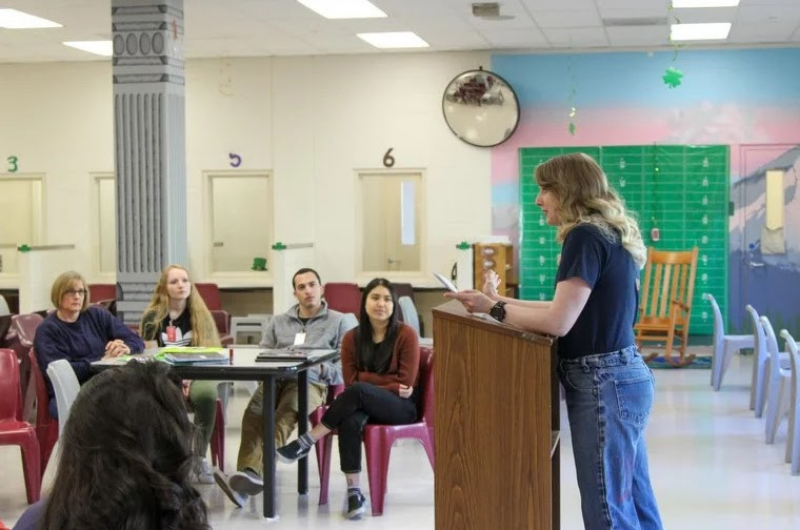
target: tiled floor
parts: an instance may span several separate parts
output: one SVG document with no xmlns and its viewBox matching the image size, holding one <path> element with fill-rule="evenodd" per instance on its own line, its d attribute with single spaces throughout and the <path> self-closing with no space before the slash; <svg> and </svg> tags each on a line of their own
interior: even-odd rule
<svg viewBox="0 0 800 530">
<path fill-rule="evenodd" d="M 786 422 L 781 426 L 775 446 L 764 445 L 763 420 L 756 420 L 748 409 L 751 358 L 735 358 L 720 393 L 713 393 L 709 386 L 709 370 L 657 370 L 657 402 L 648 435 L 652 476 L 666 528 L 683 530 L 700 529 L 746 529 L 797 530 L 800 526 L 800 477 L 792 477 L 783 459 L 786 436 Z M 294 466 L 279 466 L 279 520 L 268 526 L 288 529 L 369 527 L 373 529 L 434 529 L 433 475 L 421 447 L 414 443 L 404 443 L 393 451 L 384 516 L 380 517 L 365 516 L 361 522 L 344 521 L 340 513 L 344 502 L 344 487 L 339 475 L 332 477 L 330 504 L 324 507 L 317 506 L 318 482 L 315 472 L 310 473 L 311 491 L 307 498 L 296 495 L 296 475 Z M 7 524 L 14 522 L 26 507 L 18 448 L 0 446 L 0 518 Z M 215 486 L 202 486 L 202 492 L 208 504 L 212 524 L 215 529 L 235 528 L 241 530 L 260 528 L 265 524 L 260 519 L 260 496 L 243 509 L 236 509 Z M 563 433 L 562 462 L 562 528 L 569 530 L 582 528 L 568 431 Z M 227 438 L 227 465 L 233 467 L 238 444 L 239 423 L 246 396 L 240 392 L 230 405 Z M 310 468 L 315 471 L 316 464 L 312 457 Z M 338 469 L 338 461 L 333 461 L 332 469 Z"/>
</svg>

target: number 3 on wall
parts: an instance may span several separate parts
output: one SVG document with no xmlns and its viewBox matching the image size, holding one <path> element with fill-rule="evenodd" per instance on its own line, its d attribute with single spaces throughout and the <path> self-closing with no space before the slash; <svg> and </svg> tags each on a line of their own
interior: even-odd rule
<svg viewBox="0 0 800 530">
<path fill-rule="evenodd" d="M 8 164 L 8 172 L 13 173 L 15 173 L 18 169 L 18 158 L 15 156 L 10 156 L 7 158 Z"/>
</svg>

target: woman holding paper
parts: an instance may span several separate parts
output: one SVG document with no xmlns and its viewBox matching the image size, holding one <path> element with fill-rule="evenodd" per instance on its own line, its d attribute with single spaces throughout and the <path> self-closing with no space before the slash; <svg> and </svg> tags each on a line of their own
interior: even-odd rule
<svg viewBox="0 0 800 530">
<path fill-rule="evenodd" d="M 307 455 L 317 441 L 335 429 L 339 431 L 339 453 L 348 488 L 348 504 L 346 516 L 351 519 L 359 517 L 365 510 L 364 506 L 366 501 L 359 484 L 363 427 L 368 422 L 384 424 L 403 424 L 415 422 L 418 416 L 416 387 L 419 365 L 419 348 L 417 335 L 413 328 L 399 321 L 398 299 L 392 284 L 386 279 L 376 278 L 365 287 L 361 302 L 359 326 L 351 330 L 344 336 L 341 355 L 343 376 L 347 388 L 330 406 L 319 424 L 298 439 L 278 449 L 278 458 L 285 462 L 293 462 Z"/>
<path fill-rule="evenodd" d="M 178 265 L 170 265 L 163 270 L 152 299 L 149 305 L 143 314 L 140 326 L 141 334 L 148 347 L 181 346 L 202 346 L 219 347 L 221 343 L 215 323 L 201 296 L 193 287 L 186 269 Z M 211 468 L 205 456 L 209 445 L 216 417 L 217 383 L 213 381 L 184 381 L 184 394 L 195 414 L 196 435 L 195 444 L 196 461 L 193 471 L 194 478 L 199 482 L 205 484 L 213 484 L 214 480 Z"/>
<path fill-rule="evenodd" d="M 629 215 L 598 164 L 586 154 L 576 153 L 553 158 L 537 167 L 534 177 L 540 188 L 536 201 L 547 223 L 558 227 L 557 238 L 563 245 L 557 273 L 555 294 L 552 302 L 522 301 L 501 297 L 497 294 L 494 276 L 488 274 L 483 293 L 475 290 L 444 294 L 459 301 L 471 312 L 488 313 L 496 319 L 512 326 L 559 337 L 557 372 L 565 390 L 584 524 L 586 530 L 662 530 L 663 526 L 650 480 L 644 431 L 654 403 L 654 377 L 641 357 L 634 339 L 633 326 L 637 315 L 639 271 L 646 261 L 646 250 L 636 221 Z"/>
</svg>

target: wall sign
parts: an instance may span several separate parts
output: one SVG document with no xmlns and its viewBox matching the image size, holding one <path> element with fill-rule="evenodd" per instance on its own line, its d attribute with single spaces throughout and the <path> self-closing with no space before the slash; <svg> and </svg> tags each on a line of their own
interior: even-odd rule
<svg viewBox="0 0 800 530">
<path fill-rule="evenodd" d="M 7 167 L 8 172 L 13 173 L 17 172 L 18 168 L 18 157 L 14 156 L 11 156 L 7 157 L 8 167 L 8 169 Z"/>
<path fill-rule="evenodd" d="M 230 163 L 231 167 L 238 168 L 241 164 L 242 160 L 240 155 L 233 153 L 229 153 Z"/>
<path fill-rule="evenodd" d="M 383 163 L 384 167 L 390 168 L 394 166 L 395 162 L 395 158 L 391 155 L 393 148 L 389 148 L 385 154 L 383 158 Z"/>
</svg>

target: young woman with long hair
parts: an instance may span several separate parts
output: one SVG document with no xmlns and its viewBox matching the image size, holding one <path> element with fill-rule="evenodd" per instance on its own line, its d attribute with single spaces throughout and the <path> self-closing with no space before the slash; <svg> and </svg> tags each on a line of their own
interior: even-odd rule
<svg viewBox="0 0 800 530">
<path fill-rule="evenodd" d="M 219 347 L 221 343 L 214 320 L 202 298 L 194 287 L 185 268 L 178 265 L 171 265 L 163 269 L 151 301 L 141 318 L 140 329 L 143 338 L 148 346 L 200 346 Z M 184 381 L 184 391 L 195 416 L 194 420 L 197 433 L 195 441 L 196 460 L 193 475 L 198 482 L 205 484 L 215 483 L 206 455 L 216 419 L 217 381 Z"/>
</svg>

